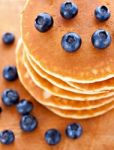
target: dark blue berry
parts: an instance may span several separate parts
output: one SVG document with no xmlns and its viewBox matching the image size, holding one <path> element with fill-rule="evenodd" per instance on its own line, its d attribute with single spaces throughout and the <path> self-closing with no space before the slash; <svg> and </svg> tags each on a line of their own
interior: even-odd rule
<svg viewBox="0 0 114 150">
<path fill-rule="evenodd" d="M 10 89 L 6 89 L 2 94 L 2 100 L 5 105 L 10 106 L 17 104 L 19 101 L 19 95 L 17 91 Z"/>
<path fill-rule="evenodd" d="M 33 108 L 33 106 L 32 102 L 28 101 L 24 99 L 20 101 L 17 105 L 17 110 L 20 114 L 25 115 L 31 112 Z"/>
<path fill-rule="evenodd" d="M 48 130 L 45 134 L 45 138 L 46 142 L 50 145 L 54 145 L 58 144 L 61 140 L 61 134 L 58 130 L 54 129 L 52 129 Z"/>
<path fill-rule="evenodd" d="M 60 12 L 63 18 L 67 19 L 71 19 L 75 17 L 78 13 L 78 9 L 77 5 L 72 2 L 68 1 L 66 2 L 65 2 L 61 5 Z"/>
<path fill-rule="evenodd" d="M 25 115 L 23 116 L 22 117 L 20 122 L 20 126 L 23 131 L 27 132 L 31 132 L 36 129 L 36 128 L 38 124 L 37 120 L 34 116 L 30 115 Z"/>
<path fill-rule="evenodd" d="M 95 13 L 96 18 L 100 21 L 105 21 L 109 19 L 110 17 L 110 13 L 109 9 L 105 6 L 100 6 L 96 8 Z"/>
<path fill-rule="evenodd" d="M 3 71 L 3 77 L 8 81 L 13 81 L 17 79 L 18 77 L 18 75 L 17 70 L 15 66 L 8 66 L 4 68 Z"/>
<path fill-rule="evenodd" d="M 66 129 L 66 134 L 69 138 L 73 139 L 77 139 L 78 138 L 82 135 L 83 131 L 82 126 L 78 123 L 71 123 L 73 124 L 69 124 Z"/>
<path fill-rule="evenodd" d="M 12 44 L 14 42 L 15 38 L 14 34 L 12 33 L 6 32 L 8 33 L 3 34 L 2 39 L 5 44 L 8 45 Z"/>
<path fill-rule="evenodd" d="M 35 26 L 37 30 L 41 32 L 45 32 L 49 30 L 53 25 L 53 20 L 52 16 L 51 16 L 47 13 L 40 13 L 35 20 Z"/>
<path fill-rule="evenodd" d="M 2 111 L 2 107 L 0 107 L 0 114 Z"/>
<path fill-rule="evenodd" d="M 104 30 L 100 29 L 101 30 L 97 30 L 92 36 L 92 42 L 94 47 L 99 49 L 103 49 L 108 47 L 111 43 L 111 37 L 110 33 Z"/>
<path fill-rule="evenodd" d="M 73 52 L 77 51 L 80 47 L 82 42 L 81 37 L 77 34 L 72 32 L 68 32 L 70 33 L 65 34 L 62 39 L 61 44 L 64 50 L 68 52 Z"/>
<path fill-rule="evenodd" d="M 2 144 L 6 144 L 7 145 L 13 143 L 15 139 L 14 133 L 10 130 L 5 130 L 1 132 L 0 133 L 0 141 Z"/>
</svg>

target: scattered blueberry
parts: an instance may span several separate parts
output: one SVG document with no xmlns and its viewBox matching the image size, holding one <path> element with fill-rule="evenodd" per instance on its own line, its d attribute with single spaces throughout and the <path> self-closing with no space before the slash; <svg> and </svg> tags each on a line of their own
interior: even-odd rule
<svg viewBox="0 0 114 150">
<path fill-rule="evenodd" d="M 45 138 L 46 142 L 50 145 L 54 145 L 58 144 L 61 140 L 61 134 L 58 130 L 54 129 L 52 129 L 48 130 L 45 134 Z"/>
<path fill-rule="evenodd" d="M 17 110 L 20 114 L 25 115 L 31 112 L 33 108 L 33 106 L 32 102 L 28 101 L 24 99 L 20 101 L 17 105 Z"/>
<path fill-rule="evenodd" d="M 99 49 L 103 49 L 108 47 L 111 43 L 111 37 L 110 33 L 104 30 L 100 29 L 101 30 L 97 30 L 92 36 L 92 42 L 94 47 Z"/>
<path fill-rule="evenodd" d="M 40 13 L 35 20 L 35 26 L 37 30 L 41 32 L 45 32 L 49 30 L 53 25 L 53 20 L 52 16 L 51 16 L 47 13 Z"/>
<path fill-rule="evenodd" d="M 0 141 L 2 144 L 6 144 L 7 145 L 13 143 L 15 139 L 14 133 L 10 130 L 5 130 L 1 132 L 0 133 Z"/>
<path fill-rule="evenodd" d="M 100 21 L 105 21 L 109 19 L 110 17 L 110 13 L 109 9 L 105 6 L 100 6 L 96 8 L 95 13 L 96 18 Z"/>
<path fill-rule="evenodd" d="M 2 99 L 3 103 L 7 106 L 11 106 L 17 104 L 19 101 L 19 95 L 17 91 L 10 89 L 6 89 L 2 94 Z"/>
<path fill-rule="evenodd" d="M 2 107 L 0 107 L 0 114 L 2 111 Z"/>
<path fill-rule="evenodd" d="M 77 51 L 80 47 L 82 42 L 81 37 L 77 34 L 72 32 L 68 32 L 70 33 L 65 34 L 62 39 L 61 44 L 64 50 L 68 52 L 73 52 Z"/>
<path fill-rule="evenodd" d="M 22 117 L 20 122 L 20 126 L 22 130 L 26 132 L 30 132 L 36 129 L 36 128 L 38 124 L 37 120 L 34 116 L 30 115 L 25 115 L 23 116 Z"/>
<path fill-rule="evenodd" d="M 83 130 L 80 124 L 78 123 L 71 123 L 73 124 L 69 124 L 66 129 L 66 134 L 69 138 L 76 139 L 80 137 L 82 135 L 83 131 Z"/>
<path fill-rule="evenodd" d="M 69 1 L 62 3 L 60 10 L 60 12 L 63 18 L 67 19 L 71 19 L 75 17 L 78 13 L 78 9 L 77 5 L 70 1 Z"/>
<path fill-rule="evenodd" d="M 12 33 L 6 32 L 8 33 L 3 34 L 2 39 L 5 44 L 8 45 L 12 44 L 14 42 L 15 38 L 14 34 Z"/>
<path fill-rule="evenodd" d="M 18 75 L 17 70 L 15 66 L 8 66 L 4 68 L 3 71 L 3 77 L 8 81 L 13 81 L 17 79 L 18 77 Z"/>
</svg>

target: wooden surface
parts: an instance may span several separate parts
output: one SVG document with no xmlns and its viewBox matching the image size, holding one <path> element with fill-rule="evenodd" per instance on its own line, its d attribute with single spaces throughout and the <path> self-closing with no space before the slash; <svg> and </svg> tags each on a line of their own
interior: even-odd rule
<svg viewBox="0 0 114 150">
<path fill-rule="evenodd" d="M 5 66 L 11 64 L 9 65 L 14 65 L 15 63 L 15 49 L 19 35 L 19 14 L 24 4 L 24 0 L 0 0 L 0 39 L 4 32 L 11 31 L 12 33 L 13 31 L 16 36 L 16 40 L 13 46 L 7 47 L 9 46 L 4 46 L 1 40 L 0 41 L 0 96 L 4 89 L 9 88 L 17 89 L 20 94 L 21 98 L 25 98 L 29 99 L 34 102 L 34 109 L 33 114 L 37 117 L 39 121 L 39 125 L 37 129 L 32 133 L 23 133 L 20 129 L 19 124 L 20 116 L 17 112 L 15 108 L 15 107 L 8 108 L 4 106 L 0 99 L 0 104 L 3 108 L 3 112 L 0 115 L 0 131 L 6 129 L 10 129 L 14 131 L 16 138 L 15 143 L 9 146 L 5 146 L 0 144 L 0 150 L 114 150 L 114 110 L 108 113 L 107 114 L 97 118 L 79 121 L 77 120 L 64 119 L 57 116 L 52 113 L 40 105 L 41 104 L 36 103 L 24 89 L 20 83 L 19 81 L 14 82 L 10 83 L 6 82 L 2 77 L 2 71 L 4 67 Z M 72 122 L 80 122 L 82 125 L 84 129 L 84 133 L 80 139 L 76 140 L 72 140 L 68 139 L 65 135 L 64 130 L 67 124 Z M 45 143 L 44 136 L 45 131 L 50 128 L 56 128 L 60 130 L 62 134 L 62 140 L 59 145 L 53 146 L 49 146 Z"/>
</svg>

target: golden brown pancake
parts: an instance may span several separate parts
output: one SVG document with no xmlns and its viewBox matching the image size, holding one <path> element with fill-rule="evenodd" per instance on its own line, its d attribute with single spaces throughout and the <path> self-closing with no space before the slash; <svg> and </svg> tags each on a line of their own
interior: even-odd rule
<svg viewBox="0 0 114 150">
<path fill-rule="evenodd" d="M 74 109 L 78 110 L 85 109 L 90 109 L 99 107 L 107 104 L 113 101 L 113 96 L 108 99 L 106 98 L 107 99 L 102 99 L 98 101 L 99 100 L 93 101 L 82 101 L 84 102 L 79 101 L 75 101 L 63 99 L 52 95 L 45 91 L 44 91 L 34 84 L 32 80 L 27 72 L 27 71 L 23 64 L 24 63 L 23 58 L 23 46 L 21 42 L 20 40 L 17 47 L 17 54 L 16 52 L 17 62 L 17 66 L 19 69 L 20 70 L 21 67 L 23 74 L 23 76 L 22 78 L 20 73 L 20 78 L 25 81 L 21 81 L 25 84 L 25 82 L 28 87 L 28 90 L 34 98 L 41 103 L 48 106 L 58 107 L 62 109 Z M 21 72 L 19 70 L 19 73 Z M 28 86 L 29 84 L 30 86 Z"/>
<path fill-rule="evenodd" d="M 93 91 L 97 92 L 102 91 L 103 92 L 109 90 L 113 90 L 114 88 L 114 78 L 110 78 L 110 79 L 104 81 L 92 83 L 86 84 L 81 84 L 74 82 L 67 82 L 69 85 L 75 88 L 77 88 L 77 87 L 81 90 Z"/>
<path fill-rule="evenodd" d="M 114 102 L 111 103 L 102 107 L 90 110 L 84 110 L 80 111 L 72 110 L 64 110 L 51 107 L 48 107 L 48 109 L 52 111 L 54 113 L 60 116 L 65 118 L 80 119 L 86 119 L 96 117 L 102 115 L 111 110 L 114 108 Z"/>
<path fill-rule="evenodd" d="M 25 44 L 30 54 L 34 59 L 37 64 L 44 68 L 46 72 L 56 77 L 66 81 L 71 81 L 79 83 L 91 83 L 99 81 L 103 81 L 112 77 L 114 77 L 114 45 L 113 38 L 112 39 L 111 45 L 107 48 L 103 50 L 99 50 L 93 47 L 91 40 L 92 35 L 96 30 L 100 29 L 104 29 L 110 32 L 111 36 L 113 37 L 114 26 L 114 10 L 113 6 L 114 0 L 111 1 L 107 0 L 93 0 L 90 8 L 90 0 L 82 0 L 84 1 L 74 0 L 77 5 L 79 9 L 78 15 L 73 19 L 69 21 L 62 18 L 60 14 L 60 7 L 64 0 L 57 0 L 53 1 L 47 0 L 37 0 L 39 1 L 28 0 L 22 14 L 22 22 L 21 27 L 22 37 Z M 82 43 L 81 48 L 77 51 L 73 53 L 69 53 L 64 50 L 61 45 L 61 40 L 64 34 L 68 32 L 75 32 L 80 35 L 82 39 Z M 45 33 L 41 33 L 36 30 L 34 26 L 34 22 L 37 15 L 42 12 L 46 12 L 53 16 L 54 24 L 52 29 Z M 109 20 L 105 22 L 101 23 L 102 22 L 97 21 L 94 15 L 94 11 L 96 7 L 102 5 L 107 5 L 111 12 L 111 16 Z"/>
<path fill-rule="evenodd" d="M 27 60 L 25 56 L 24 60 L 24 64 L 26 68 L 28 73 L 32 79 L 34 83 L 35 84 L 44 90 L 50 93 L 55 96 L 57 96 L 61 98 L 65 98 L 71 100 L 78 100 L 83 101 L 88 100 L 86 101 L 91 100 L 98 100 L 102 98 L 107 98 L 114 95 L 114 91 L 109 91 L 104 93 L 89 95 L 87 94 L 83 94 L 75 93 L 61 89 L 56 86 L 55 86 L 45 79 L 41 77 L 38 73 L 35 72 L 33 68 L 32 68 L 30 64 Z"/>
<path fill-rule="evenodd" d="M 67 90 L 75 92 L 76 91 L 78 93 L 93 94 L 99 93 L 103 93 L 110 90 L 114 90 L 114 78 L 111 78 L 107 80 L 99 82 L 84 84 L 82 84 L 74 82 L 67 82 L 67 85 L 66 82 L 63 81 L 58 78 L 55 78 L 55 77 L 48 74 L 44 71 L 36 64 L 35 63 L 33 59 L 29 56 L 28 55 L 28 59 L 34 69 L 37 72 L 43 75 L 41 76 L 45 78 L 54 84 L 55 85 L 61 88 L 67 89 Z"/>
<path fill-rule="evenodd" d="M 66 82 L 63 81 L 58 78 L 55 78 L 55 77 L 48 74 L 43 70 L 36 64 L 35 63 L 33 59 L 29 56 L 27 56 L 29 62 L 36 72 L 40 73 L 40 75 L 44 78 L 45 78 L 52 83 L 60 88 L 62 88 L 73 92 L 87 94 L 94 94 L 103 93 L 110 90 L 114 90 L 114 78 L 111 78 L 107 80 L 99 82 L 92 83 L 86 84 L 82 84 L 74 82 L 67 82 L 67 85 Z"/>
<path fill-rule="evenodd" d="M 55 77 L 48 74 L 44 71 L 36 64 L 35 63 L 30 57 L 29 54 L 26 54 L 27 59 L 31 65 L 32 67 L 41 77 L 46 79 L 54 85 L 58 87 L 59 88 L 69 91 L 76 93 L 91 94 L 102 93 L 106 91 L 96 91 L 98 92 L 92 91 L 83 90 L 77 89 L 79 88 L 75 86 L 74 88 L 71 84 L 71 87 L 68 82 L 68 84 L 62 80 L 58 79 L 60 78 L 55 78 Z"/>
<path fill-rule="evenodd" d="M 107 91 L 114 89 L 114 86 L 111 86 L 111 82 L 106 82 L 107 84 L 105 85 L 105 81 L 100 82 L 96 83 L 98 82 L 91 84 L 90 83 L 90 87 L 89 89 L 89 84 L 82 84 L 70 82 L 66 83 L 65 81 L 61 80 L 60 79 L 55 77 L 51 75 L 50 75 L 40 68 L 41 67 L 36 64 L 35 63 L 29 55 L 29 53 L 28 55 L 26 51 L 26 55 L 27 59 L 31 65 L 32 67 L 41 77 L 46 79 L 54 85 L 60 88 L 76 93 L 91 94 L 105 93 Z M 110 85 L 109 86 L 109 87 L 106 86 Z"/>
<path fill-rule="evenodd" d="M 92 100 L 91 106 L 89 104 L 89 108 L 87 108 L 84 110 L 75 110 L 77 109 L 71 110 L 64 110 L 65 103 L 66 105 L 68 104 L 64 102 L 68 100 L 63 99 L 59 99 L 54 96 L 48 95 L 48 98 L 44 97 L 44 91 L 35 85 L 31 79 L 28 73 L 27 72 L 26 68 L 24 67 L 23 56 L 23 51 L 21 43 L 19 43 L 17 47 L 16 54 L 16 60 L 18 72 L 20 79 L 23 85 L 32 96 L 40 103 L 44 105 L 46 105 L 47 108 L 53 112 L 63 117 L 70 118 L 74 118 L 81 119 L 94 117 L 105 113 L 113 108 L 114 102 L 114 101 L 110 101 L 109 103 L 95 109 L 93 109 L 90 107 L 93 106 L 94 104 Z M 84 104 L 85 107 L 87 103 L 81 102 L 76 102 L 76 109 L 78 105 L 81 109 L 83 107 L 80 107 Z M 72 104 L 76 101 L 71 101 L 74 102 L 67 105 L 70 106 L 74 108 L 74 104 Z M 63 107 L 59 107 L 59 103 L 61 106 L 61 103 Z M 69 102 L 71 102 L 70 100 Z M 55 106 L 54 104 L 55 102 Z M 97 111 L 98 109 L 98 113 Z M 61 108 L 63 109 L 60 109 Z"/>
</svg>

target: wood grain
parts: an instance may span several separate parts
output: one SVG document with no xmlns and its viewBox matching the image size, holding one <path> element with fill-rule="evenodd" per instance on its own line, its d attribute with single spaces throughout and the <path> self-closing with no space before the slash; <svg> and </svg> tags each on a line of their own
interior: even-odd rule
<svg viewBox="0 0 114 150">
<path fill-rule="evenodd" d="M 13 32 L 16 36 L 16 40 L 14 44 L 10 47 L 6 46 L 3 45 L 2 40 L 0 40 L 0 95 L 4 89 L 9 88 L 17 89 L 20 94 L 21 98 L 26 98 L 31 100 L 34 104 L 34 109 L 33 114 L 38 118 L 39 122 L 39 127 L 32 133 L 24 133 L 20 130 L 19 125 L 20 116 L 17 112 L 15 108 L 15 107 L 8 108 L 4 106 L 0 99 L 0 105 L 2 106 L 3 110 L 3 111 L 0 115 L 0 131 L 6 129 L 11 129 L 14 131 L 16 138 L 15 143 L 9 146 L 5 146 L 0 144 L 0 150 L 55 150 L 114 150 L 114 110 L 109 112 L 107 114 L 97 118 L 79 121 L 77 120 L 64 119 L 57 116 L 52 113 L 33 100 L 31 97 L 25 90 L 22 86 L 19 81 L 17 81 L 10 83 L 5 81 L 2 77 L 2 71 L 4 67 L 5 66 L 10 64 L 11 65 L 15 65 L 15 49 L 17 42 L 19 35 L 20 37 L 19 26 L 19 14 L 24 4 L 24 0 L 0 0 L 0 37 L 1 39 L 3 33 L 9 31 Z M 82 137 L 80 139 L 76 140 L 71 140 L 66 137 L 64 131 L 67 124 L 72 122 L 80 122 L 82 125 L 84 129 L 84 133 Z M 60 130 L 62 134 L 62 140 L 59 145 L 53 146 L 49 146 L 45 143 L 44 136 L 45 131 L 50 128 L 56 128 Z"/>
</svg>

